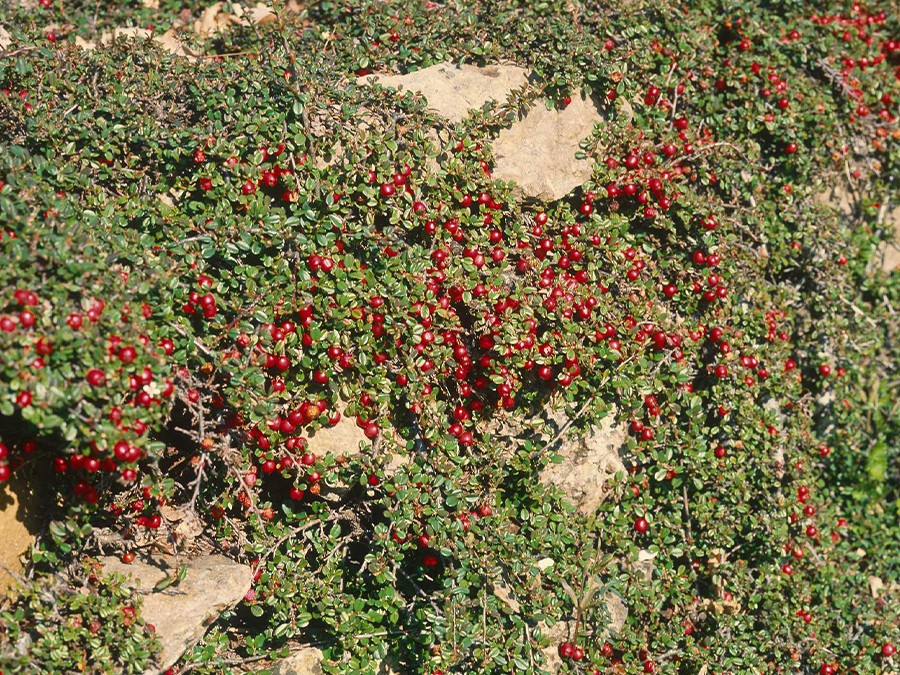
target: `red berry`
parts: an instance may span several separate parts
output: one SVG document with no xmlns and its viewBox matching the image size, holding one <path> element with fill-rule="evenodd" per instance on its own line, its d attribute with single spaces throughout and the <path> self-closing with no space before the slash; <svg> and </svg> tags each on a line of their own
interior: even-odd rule
<svg viewBox="0 0 900 675">
<path fill-rule="evenodd" d="M 634 522 L 633 526 L 635 531 L 641 534 L 643 534 L 647 532 L 649 528 L 649 524 L 647 520 L 642 517 L 638 517 Z"/>
<path fill-rule="evenodd" d="M 95 387 L 102 386 L 105 382 L 105 375 L 102 370 L 96 369 L 92 369 L 88 371 L 86 378 L 90 385 Z"/>
</svg>

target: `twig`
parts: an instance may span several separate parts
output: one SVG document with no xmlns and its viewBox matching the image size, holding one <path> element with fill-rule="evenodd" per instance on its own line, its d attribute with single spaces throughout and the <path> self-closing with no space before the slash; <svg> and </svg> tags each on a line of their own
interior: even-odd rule
<svg viewBox="0 0 900 675">
<path fill-rule="evenodd" d="M 259 558 L 257 565 L 259 567 L 284 543 L 289 539 L 311 528 L 316 525 L 321 525 L 325 523 L 320 519 L 315 519 L 304 523 L 294 528 L 277 540 L 275 544 Z"/>
<path fill-rule="evenodd" d="M 686 531 L 686 543 L 689 547 L 693 541 L 691 526 L 691 516 L 689 507 L 689 503 L 686 484 L 683 484 L 682 496 L 685 516 L 685 521 L 684 523 Z"/>
<path fill-rule="evenodd" d="M 9 58 L 38 49 L 38 46 L 27 46 L 16 50 L 10 51 L 0 52 L 0 59 Z"/>
</svg>

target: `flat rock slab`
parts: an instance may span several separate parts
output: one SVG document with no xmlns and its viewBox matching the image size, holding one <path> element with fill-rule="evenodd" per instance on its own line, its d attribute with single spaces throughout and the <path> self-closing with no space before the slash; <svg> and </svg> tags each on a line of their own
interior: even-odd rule
<svg viewBox="0 0 900 675">
<path fill-rule="evenodd" d="M 271 669 L 272 675 L 322 675 L 321 663 L 323 658 L 323 653 L 319 649 L 312 647 L 308 647 L 302 649 L 288 657 L 274 664 Z"/>
<path fill-rule="evenodd" d="M 580 143 L 592 133 L 596 122 L 600 122 L 603 118 L 590 98 L 573 97 L 571 102 L 564 110 L 548 109 L 541 101 L 531 108 L 523 119 L 500 131 L 498 138 L 492 144 L 495 160 L 492 176 L 497 179 L 516 183 L 526 196 L 552 201 L 560 199 L 590 179 L 594 160 L 576 158 Z"/>
<path fill-rule="evenodd" d="M 155 627 L 157 636 L 162 644 L 157 667 L 147 671 L 147 675 L 161 673 L 173 665 L 184 652 L 204 635 L 208 626 L 223 611 L 239 602 L 251 587 L 252 569 L 217 554 L 180 562 L 188 567 L 184 579 L 161 590 L 155 590 L 156 585 L 168 576 L 175 576 L 180 566 L 173 556 L 157 556 L 140 559 L 128 565 L 113 557 L 100 558 L 105 571 L 121 573 L 129 578 L 129 585 L 141 594 L 143 603 L 142 614 L 145 621 Z"/>
<path fill-rule="evenodd" d="M 567 501 L 573 504 L 578 512 L 584 514 L 593 513 L 611 492 L 610 480 L 616 473 L 626 470 L 618 454 L 627 436 L 626 428 L 615 423 L 614 417 L 610 415 L 602 423 L 591 428 L 580 436 L 564 439 L 558 451 L 564 462 L 557 464 L 550 463 L 541 473 L 540 479 L 545 485 L 552 484 L 562 491 Z"/>
<path fill-rule="evenodd" d="M 371 75 L 358 78 L 357 83 L 364 84 L 373 79 L 382 86 L 420 92 L 426 99 L 430 107 L 443 117 L 453 122 L 461 122 L 474 109 L 479 109 L 490 100 L 505 101 L 510 92 L 525 85 L 528 79 L 528 71 L 515 66 L 505 65 L 494 65 L 481 68 L 467 64 L 456 65 L 444 62 L 404 75 Z"/>
</svg>

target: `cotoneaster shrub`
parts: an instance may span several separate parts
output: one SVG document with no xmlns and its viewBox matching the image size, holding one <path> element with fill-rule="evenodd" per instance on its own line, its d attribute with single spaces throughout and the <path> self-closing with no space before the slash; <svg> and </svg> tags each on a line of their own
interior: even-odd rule
<svg viewBox="0 0 900 675">
<path fill-rule="evenodd" d="M 140 617 L 140 604 L 116 576 L 105 576 L 89 564 L 84 564 L 67 579 L 42 575 L 21 588 L 21 593 L 5 607 L 0 617 L 3 628 L 0 632 L 0 667 L 5 672 L 102 672 L 143 673 L 152 663 L 153 650 L 156 645 L 152 630 Z"/>
<path fill-rule="evenodd" d="M 124 532 L 123 556 L 151 535 L 171 536 L 161 505 L 195 509 L 218 544 L 255 569 L 254 588 L 183 661 L 194 672 L 240 671 L 298 639 L 322 648 L 326 672 L 376 672 L 383 660 L 400 672 L 540 672 L 545 645 L 557 646 L 572 672 L 890 672 L 899 614 L 889 591 L 872 598 L 869 576 L 897 584 L 897 277 L 866 272 L 875 244 L 888 236 L 882 206 L 896 196 L 899 30 L 887 7 L 712 2 L 617 8 L 494 1 L 454 8 L 436 3 L 319 3 L 274 22 L 189 42 L 214 57 L 192 61 L 168 55 L 152 42 L 127 39 L 88 53 L 73 44 L 119 23 L 170 25 L 182 6 L 120 10 L 99 21 L 79 5 L 13 11 L 8 29 L 28 49 L 0 59 L 2 266 L 0 477 L 50 462 L 66 505 L 33 556 L 38 571 L 98 552 L 91 526 Z M 556 204 L 526 200 L 492 176 L 491 139 L 529 104 L 559 106 L 578 95 L 594 96 L 607 119 L 582 146 L 596 164 L 590 181 Z M 548 405 L 566 410 L 582 429 L 613 411 L 630 432 L 617 491 L 592 517 L 578 516 L 536 477 L 556 448 L 525 440 L 510 447 L 497 428 Z M 449 59 L 482 64 L 511 61 L 533 69 L 534 81 L 505 105 L 491 105 L 455 126 L 429 111 L 423 98 L 353 83 L 369 71 L 407 71 Z M 320 457 L 308 452 L 306 436 L 350 414 L 374 443 L 362 453 Z M 813 197 L 845 176 L 866 197 L 850 219 Z M 624 631 L 609 636 L 603 593 L 620 594 L 631 612 Z M 655 555 L 651 582 L 632 566 L 641 548 Z M 574 634 L 552 644 L 545 633 L 558 620 L 571 620 Z M 56 621 L 31 609 L 40 625 Z"/>
</svg>

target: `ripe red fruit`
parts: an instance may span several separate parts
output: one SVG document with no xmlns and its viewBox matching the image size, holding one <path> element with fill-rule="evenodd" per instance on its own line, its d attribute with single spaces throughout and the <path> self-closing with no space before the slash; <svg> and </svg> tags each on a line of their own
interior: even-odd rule
<svg viewBox="0 0 900 675">
<path fill-rule="evenodd" d="M 393 183 L 383 183 L 380 188 L 381 195 L 385 197 L 389 197 L 395 194 L 396 189 Z"/>
<path fill-rule="evenodd" d="M 794 142 L 789 142 L 786 146 L 785 150 L 787 154 L 792 155 L 796 153 L 798 149 L 798 144 Z"/>
<path fill-rule="evenodd" d="M 102 386 L 105 382 L 105 375 L 102 370 L 96 369 L 90 369 L 85 377 L 90 385 L 95 387 Z"/>
<path fill-rule="evenodd" d="M 16 398 L 16 403 L 18 407 L 23 408 L 28 407 L 32 402 L 33 398 L 31 392 L 26 390 L 19 392 Z"/>
<path fill-rule="evenodd" d="M 573 653 L 575 648 L 572 644 L 568 642 L 560 643 L 558 650 L 559 654 L 562 658 L 570 658 Z"/>
<path fill-rule="evenodd" d="M 251 195 L 255 193 L 257 188 L 255 183 L 251 180 L 247 180 L 241 187 L 241 192 L 245 195 Z"/>
<path fill-rule="evenodd" d="M 633 526 L 635 531 L 641 534 L 643 534 L 647 532 L 649 528 L 649 524 L 647 520 L 642 517 L 638 517 L 634 522 Z"/>
<path fill-rule="evenodd" d="M 364 435 L 368 438 L 373 439 L 377 437 L 380 430 L 378 424 L 374 422 L 370 422 L 365 425 L 364 431 Z"/>
<path fill-rule="evenodd" d="M 881 655 L 886 658 L 889 658 L 895 654 L 896 650 L 894 643 L 885 643 L 881 648 Z"/>
</svg>

